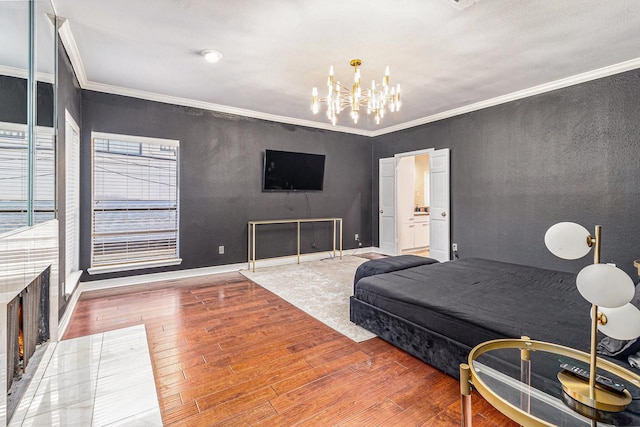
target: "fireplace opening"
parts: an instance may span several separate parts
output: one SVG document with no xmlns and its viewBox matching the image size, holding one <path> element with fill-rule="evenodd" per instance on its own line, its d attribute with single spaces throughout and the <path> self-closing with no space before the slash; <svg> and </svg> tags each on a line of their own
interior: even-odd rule
<svg viewBox="0 0 640 427">
<path fill-rule="evenodd" d="M 50 268 L 48 268 L 7 304 L 7 391 L 8 414 L 10 418 L 36 369 L 44 349 L 43 344 L 49 340 L 49 284 Z"/>
<path fill-rule="evenodd" d="M 24 363 L 24 338 L 23 315 L 23 308 L 22 299 L 20 296 L 20 302 L 18 310 L 18 340 L 19 354 L 19 358 L 21 365 Z"/>
</svg>

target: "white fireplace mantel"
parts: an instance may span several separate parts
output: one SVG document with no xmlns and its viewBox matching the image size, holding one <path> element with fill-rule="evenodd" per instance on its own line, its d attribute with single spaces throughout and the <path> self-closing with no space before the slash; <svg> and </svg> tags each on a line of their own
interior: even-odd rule
<svg viewBox="0 0 640 427">
<path fill-rule="evenodd" d="M 49 319 L 50 341 L 58 341 L 58 220 L 52 220 L 35 226 L 21 229 L 0 235 L 0 427 L 6 426 L 7 421 L 7 304 L 32 282 L 36 278 L 50 266 L 49 294 L 50 302 Z"/>
</svg>

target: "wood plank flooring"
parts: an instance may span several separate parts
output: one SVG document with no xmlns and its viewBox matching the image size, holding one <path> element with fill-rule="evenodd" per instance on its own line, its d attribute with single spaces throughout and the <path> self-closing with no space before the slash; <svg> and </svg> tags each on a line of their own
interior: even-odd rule
<svg viewBox="0 0 640 427">
<path fill-rule="evenodd" d="M 377 425 L 400 426 L 451 426 L 460 424 L 459 386 L 457 381 L 378 338 L 359 343 L 355 343 L 238 273 L 230 273 L 83 293 L 72 315 L 65 339 L 141 324 L 146 327 L 163 421 L 166 426 L 258 425 L 263 426 L 372 426 Z M 509 426 L 513 424 L 474 392 L 474 426 Z"/>
</svg>

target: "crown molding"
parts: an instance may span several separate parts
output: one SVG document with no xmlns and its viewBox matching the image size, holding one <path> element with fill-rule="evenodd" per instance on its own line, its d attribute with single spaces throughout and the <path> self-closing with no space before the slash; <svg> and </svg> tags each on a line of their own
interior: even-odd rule
<svg viewBox="0 0 640 427">
<path fill-rule="evenodd" d="M 18 68 L 4 65 L 0 65 L 0 75 L 26 79 L 28 78 L 28 71 L 25 69 Z M 39 72 L 36 72 L 36 80 L 53 84 L 54 82 L 54 76 L 51 74 Z"/>
<path fill-rule="evenodd" d="M 411 128 L 475 111 L 544 93 L 601 78 L 640 68 L 640 58 L 631 60 L 583 73 L 566 78 L 561 79 L 490 99 L 465 106 L 453 109 L 415 120 L 388 127 L 372 132 L 372 137 L 375 137 Z"/>
<path fill-rule="evenodd" d="M 329 124 L 260 112 L 252 110 L 238 108 L 212 103 L 133 89 L 88 81 L 79 50 L 68 21 L 64 17 L 59 29 L 60 38 L 66 50 L 77 78 L 82 89 L 143 99 L 153 101 L 197 108 L 269 121 L 339 132 L 371 137 L 371 131 L 341 126 L 334 126 Z"/>
<path fill-rule="evenodd" d="M 338 132 L 354 134 L 371 137 L 373 133 L 370 131 L 342 126 L 334 126 L 328 123 L 324 123 L 290 117 L 271 114 L 252 110 L 233 107 L 201 101 L 133 89 L 110 85 L 92 82 L 87 82 L 83 89 L 91 90 L 106 93 L 137 98 L 153 101 L 196 108 L 223 113 L 288 124 L 308 127 Z"/>
<path fill-rule="evenodd" d="M 13 77 L 26 79 L 28 77 L 28 73 L 26 69 L 23 69 L 4 65 L 0 65 L 0 75 L 3 75 Z"/>
<path fill-rule="evenodd" d="M 70 23 L 65 20 L 60 27 L 59 33 L 79 82 L 82 89 L 143 99 L 153 101 L 190 107 L 281 123 L 352 134 L 370 137 L 375 137 L 415 127 L 475 111 L 563 88 L 635 69 L 640 68 L 640 58 L 637 58 L 522 90 L 442 112 L 396 125 L 387 127 L 373 131 L 343 126 L 334 126 L 330 124 L 233 107 L 207 102 L 144 91 L 88 81 L 78 48 L 70 28 Z M 0 72 L 5 68 L 11 68 L 0 66 Z"/>
<path fill-rule="evenodd" d="M 71 63 L 81 88 L 84 88 L 89 83 L 87 79 L 84 67 L 77 44 L 71 30 L 69 21 L 61 17 L 58 33 Z"/>
</svg>

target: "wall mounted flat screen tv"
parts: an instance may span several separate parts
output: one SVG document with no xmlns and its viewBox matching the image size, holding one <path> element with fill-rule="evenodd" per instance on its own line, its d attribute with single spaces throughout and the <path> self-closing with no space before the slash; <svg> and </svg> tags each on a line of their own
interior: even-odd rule
<svg viewBox="0 0 640 427">
<path fill-rule="evenodd" d="M 266 150 L 264 158 L 263 177 L 263 191 L 323 191 L 325 155 L 273 150 Z"/>
</svg>

